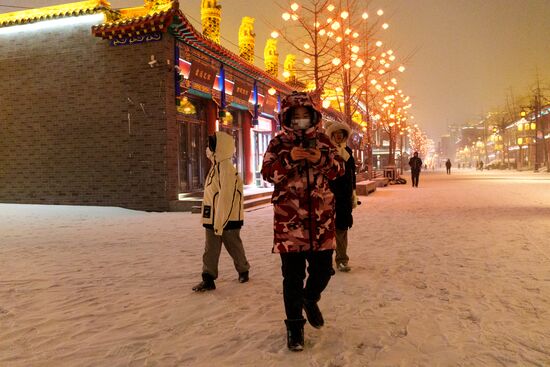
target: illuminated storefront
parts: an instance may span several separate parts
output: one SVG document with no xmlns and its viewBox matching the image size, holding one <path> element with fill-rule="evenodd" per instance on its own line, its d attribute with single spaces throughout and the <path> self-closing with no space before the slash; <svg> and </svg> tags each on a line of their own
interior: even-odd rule
<svg viewBox="0 0 550 367">
<path fill-rule="evenodd" d="M 226 131 L 234 136 L 237 149 L 234 162 L 247 185 L 264 185 L 257 180 L 258 165 L 266 143 L 276 131 L 276 118 L 279 99 L 293 90 L 289 86 L 203 36 L 192 27 L 179 9 L 179 2 L 167 0 L 145 1 L 143 7 L 112 9 L 105 0 L 89 0 L 81 2 L 4 14 L 0 14 L 0 67 L 4 72 L 0 75 L 1 111 L 0 132 L 1 146 L 0 202 L 17 203 L 93 205 L 118 206 L 143 210 L 168 210 L 181 193 L 201 192 L 209 165 L 205 155 L 207 136 L 217 131 Z"/>
</svg>

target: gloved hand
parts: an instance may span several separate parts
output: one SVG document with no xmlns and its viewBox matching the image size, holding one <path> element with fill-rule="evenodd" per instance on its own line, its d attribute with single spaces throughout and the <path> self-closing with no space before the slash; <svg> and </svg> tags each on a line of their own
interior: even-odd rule
<svg viewBox="0 0 550 367">
<path fill-rule="evenodd" d="M 351 201 L 352 209 L 355 209 L 357 207 L 358 203 L 358 199 L 357 197 L 356 190 L 353 190 Z"/>
</svg>

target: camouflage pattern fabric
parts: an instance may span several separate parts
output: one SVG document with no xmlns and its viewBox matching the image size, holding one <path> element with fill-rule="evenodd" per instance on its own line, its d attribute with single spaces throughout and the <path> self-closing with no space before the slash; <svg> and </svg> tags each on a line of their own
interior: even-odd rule
<svg viewBox="0 0 550 367">
<path fill-rule="evenodd" d="M 310 107 L 318 112 L 318 120 L 321 116 L 321 113 L 318 108 L 313 101 L 311 94 L 306 93 L 302 92 L 293 92 L 293 93 L 285 97 L 281 102 L 280 121 L 284 121 L 284 116 L 288 113 L 290 109 L 298 107 Z M 319 120 L 314 122 L 315 126 L 319 121 Z"/>
<path fill-rule="evenodd" d="M 329 181 L 343 175 L 345 171 L 343 159 L 336 154 L 336 149 L 325 134 L 318 132 L 316 127 L 312 127 L 305 131 L 303 136 L 289 128 L 285 127 L 281 133 L 272 139 L 264 156 L 263 164 L 261 172 L 264 179 L 275 185 L 272 200 L 274 208 L 274 241 L 273 252 L 278 253 L 307 251 L 311 249 L 315 251 L 334 249 L 335 226 L 334 197 L 329 187 Z M 305 139 L 315 142 L 315 147 L 321 151 L 321 159 L 317 164 L 303 161 L 292 161 L 290 154 L 292 148 L 301 144 Z"/>
</svg>

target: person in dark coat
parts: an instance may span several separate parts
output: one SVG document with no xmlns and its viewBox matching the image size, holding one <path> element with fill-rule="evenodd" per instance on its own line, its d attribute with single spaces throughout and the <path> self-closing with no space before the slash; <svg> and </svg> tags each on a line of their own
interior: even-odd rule
<svg viewBox="0 0 550 367">
<path fill-rule="evenodd" d="M 326 126 L 326 134 L 330 137 L 331 141 L 336 147 L 340 156 L 345 162 L 345 174 L 330 182 L 330 187 L 335 196 L 336 228 L 336 254 L 335 259 L 336 267 L 339 271 L 348 272 L 352 269 L 348 266 L 349 256 L 347 255 L 348 239 L 347 233 L 353 224 L 352 210 L 357 206 L 356 185 L 355 162 L 351 149 L 347 145 L 347 141 L 351 133 L 350 127 L 343 123 L 335 122 Z"/>
<path fill-rule="evenodd" d="M 422 161 L 418 156 L 418 152 L 414 152 L 414 154 L 409 161 L 409 164 L 411 168 L 412 182 L 412 186 L 414 187 L 418 187 L 419 177 L 421 171 L 422 165 Z"/>
<path fill-rule="evenodd" d="M 447 174 L 451 175 L 451 169 L 452 165 L 450 159 L 447 159 L 446 164 L 445 162 Z"/>
</svg>

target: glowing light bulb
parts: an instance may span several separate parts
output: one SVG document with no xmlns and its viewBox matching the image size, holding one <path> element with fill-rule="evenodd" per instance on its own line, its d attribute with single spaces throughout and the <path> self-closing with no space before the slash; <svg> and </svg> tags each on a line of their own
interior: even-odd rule
<svg viewBox="0 0 550 367">
<path fill-rule="evenodd" d="M 338 58 L 334 58 L 332 61 L 332 63 L 336 66 L 338 66 L 341 62 L 342 61 Z"/>
<path fill-rule="evenodd" d="M 333 30 L 337 30 L 341 27 L 340 23 L 336 21 L 337 22 L 334 22 L 331 26 L 331 27 Z"/>
<path fill-rule="evenodd" d="M 291 5 L 291 9 L 294 11 L 297 11 L 299 7 L 300 6 L 296 3 L 294 3 Z"/>
<path fill-rule="evenodd" d="M 344 66 L 345 69 L 347 70 L 351 68 L 350 64 L 347 64 L 347 62 Z"/>
<path fill-rule="evenodd" d="M 323 36 L 323 34 L 324 36 L 326 32 L 325 29 L 321 29 L 319 32 L 319 35 Z"/>
<path fill-rule="evenodd" d="M 335 7 L 333 4 L 329 4 L 327 7 L 327 10 L 331 12 L 332 11 L 336 8 Z"/>
<path fill-rule="evenodd" d="M 381 75 L 384 75 L 385 74 L 385 70 L 382 69 L 381 71 L 380 69 L 378 73 Z"/>
<path fill-rule="evenodd" d="M 358 59 L 358 55 L 356 54 L 352 54 L 350 58 L 351 58 L 352 61 L 356 61 Z"/>
<path fill-rule="evenodd" d="M 279 37 L 279 33 L 277 31 L 273 31 L 272 33 L 271 31 L 271 37 L 275 39 Z"/>
<path fill-rule="evenodd" d="M 330 31 L 328 33 L 327 31 L 327 36 L 330 38 L 334 36 L 334 32 Z"/>
<path fill-rule="evenodd" d="M 349 17 L 349 13 L 347 11 L 343 11 L 340 15 L 342 19 L 347 19 Z"/>
<path fill-rule="evenodd" d="M 290 72 L 285 70 L 283 73 L 283 77 L 288 78 L 290 77 Z"/>
<path fill-rule="evenodd" d="M 323 100 L 322 105 L 324 109 L 325 107 L 325 109 L 330 107 L 331 103 L 328 99 L 324 99 L 326 100 Z"/>
<path fill-rule="evenodd" d="M 354 47 L 353 45 L 351 49 L 353 53 L 358 53 L 360 49 L 359 46 L 355 45 Z"/>
<path fill-rule="evenodd" d="M 327 23 L 329 24 L 334 20 L 332 18 L 327 18 Z"/>
<path fill-rule="evenodd" d="M 298 15 L 296 14 L 292 14 L 291 16 L 292 20 L 296 21 L 298 19 Z"/>
<path fill-rule="evenodd" d="M 309 64 L 311 63 L 311 59 L 309 58 L 305 58 L 304 60 L 304 64 L 308 65 Z"/>
<path fill-rule="evenodd" d="M 320 23 L 319 22 L 315 22 L 314 25 L 315 28 L 319 28 L 320 27 Z"/>
<path fill-rule="evenodd" d="M 405 67 L 404 66 L 400 66 L 398 69 L 399 72 L 404 72 L 405 71 Z"/>
<path fill-rule="evenodd" d="M 352 37 L 354 38 L 358 38 L 359 37 L 359 33 L 355 32 L 356 33 L 353 33 Z"/>
<path fill-rule="evenodd" d="M 352 30 L 348 28 L 345 30 L 345 34 L 347 35 L 351 34 Z"/>
<path fill-rule="evenodd" d="M 392 51 L 391 49 L 386 52 L 390 55 L 394 54 L 393 53 L 393 49 Z"/>
<path fill-rule="evenodd" d="M 336 39 L 336 43 L 337 41 L 338 43 L 342 41 L 342 37 L 338 36 Z"/>
<path fill-rule="evenodd" d="M 288 13 L 286 12 L 282 14 L 282 16 L 283 20 L 288 21 L 291 17 L 292 16 Z"/>
<path fill-rule="evenodd" d="M 382 26 L 383 29 L 385 30 L 389 28 L 389 24 L 388 23 L 384 23 Z"/>
<path fill-rule="evenodd" d="M 390 68 L 390 64 L 388 63 L 387 62 L 384 66 L 387 68 Z"/>
<path fill-rule="evenodd" d="M 397 58 L 393 55 L 391 55 L 389 58 L 390 61 L 393 61 Z"/>
<path fill-rule="evenodd" d="M 396 78 L 392 78 L 391 81 L 393 84 L 397 84 L 397 79 Z"/>
<path fill-rule="evenodd" d="M 305 43 L 303 47 L 304 47 L 304 49 L 308 50 L 310 47 L 310 45 L 306 43 Z"/>
<path fill-rule="evenodd" d="M 381 47 L 383 44 L 383 42 L 381 41 L 377 41 L 376 44 L 377 47 Z"/>
<path fill-rule="evenodd" d="M 375 79 L 373 79 L 370 81 L 372 85 L 376 85 L 377 84 L 377 80 Z"/>
<path fill-rule="evenodd" d="M 362 59 L 358 59 L 356 63 L 356 66 L 358 67 L 362 67 L 366 64 L 365 63 Z"/>
<path fill-rule="evenodd" d="M 271 95 L 272 96 L 276 94 L 276 89 L 272 87 L 271 88 L 270 87 L 268 91 L 269 95 Z"/>
<path fill-rule="evenodd" d="M 380 8 L 377 12 L 378 17 L 379 16 L 382 16 L 384 13 L 385 12 L 381 9 Z"/>
<path fill-rule="evenodd" d="M 362 18 L 365 20 L 369 18 L 367 17 L 369 17 L 367 12 L 365 12 L 362 14 Z"/>
</svg>

